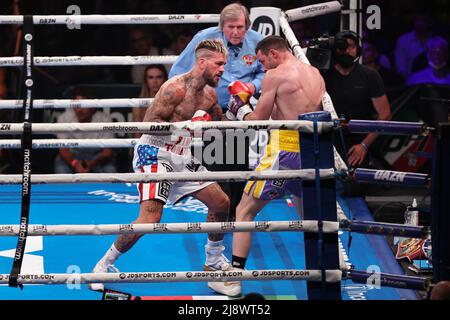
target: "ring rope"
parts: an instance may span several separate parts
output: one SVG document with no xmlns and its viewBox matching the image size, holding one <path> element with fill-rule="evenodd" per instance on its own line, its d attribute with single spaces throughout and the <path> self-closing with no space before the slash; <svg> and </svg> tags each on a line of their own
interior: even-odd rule
<svg viewBox="0 0 450 320">
<path fill-rule="evenodd" d="M 327 14 L 341 11 L 342 4 L 338 1 L 331 1 L 328 2 L 317 4 L 302 7 L 285 11 L 285 15 L 286 14 L 290 22 L 309 18 L 323 15 Z"/>
<path fill-rule="evenodd" d="M 134 147 L 137 143 L 139 139 L 126 139 L 112 138 L 110 139 L 39 139 L 33 140 L 32 147 L 34 149 L 75 148 L 130 148 Z M 21 149 L 21 140 L 17 139 L 6 139 L 4 140 L 0 140 L 0 149 Z"/>
<path fill-rule="evenodd" d="M 33 16 L 33 24 L 50 25 L 62 24 L 66 25 L 77 24 L 171 24 L 194 23 L 218 23 L 220 18 L 220 14 L 185 14 L 155 15 L 148 14 L 144 15 L 37 15 Z M 295 21 L 341 11 L 341 5 L 339 1 L 331 1 L 329 2 L 311 5 L 285 11 L 291 21 Z M 23 16 L 19 15 L 0 15 L 0 24 L 23 24 Z"/>
<path fill-rule="evenodd" d="M 237 222 L 217 223 L 171 223 L 145 224 L 89 225 L 46 226 L 42 225 L 31 225 L 29 231 L 31 235 L 63 235 L 110 234 L 133 233 L 180 233 L 184 232 L 191 233 L 218 232 L 265 231 L 269 232 L 276 231 L 294 231 L 317 232 L 317 221 L 307 220 L 300 221 L 294 220 L 292 221 L 280 221 Z M 324 233 L 330 233 L 338 230 L 368 234 L 399 236 L 415 238 L 429 239 L 431 235 L 431 231 L 429 227 L 368 221 L 348 220 L 345 216 L 340 216 L 338 211 L 338 222 L 326 222 Z M 20 227 L 15 225 L 0 225 L 0 236 L 5 236 L 18 235 L 20 231 Z"/>
<path fill-rule="evenodd" d="M 125 234 L 148 234 L 163 233 L 167 234 L 180 233 L 219 233 L 242 232 L 254 231 L 259 232 L 292 231 L 313 232 L 317 232 L 318 228 L 318 221 L 308 220 L 293 220 L 291 221 L 269 221 L 235 222 L 169 223 L 125 224 L 82 225 L 29 225 L 28 231 L 30 236 L 50 236 L 73 235 L 102 235 Z M 0 225 L 0 236 L 11 236 L 18 235 L 21 231 L 19 225 Z M 325 233 L 336 233 L 339 229 L 339 222 L 325 221 L 323 229 Z"/>
<path fill-rule="evenodd" d="M 115 98 L 111 99 L 79 99 L 75 100 L 71 99 L 39 99 L 33 100 L 33 109 L 45 109 L 88 108 L 148 108 L 153 102 L 154 98 Z M 0 109 L 19 109 L 23 104 L 23 100 L 0 100 Z"/>
<path fill-rule="evenodd" d="M 137 65 L 160 64 L 173 64 L 179 56 L 173 55 L 164 55 L 162 56 L 55 56 L 47 57 L 41 56 L 34 57 L 34 65 L 42 67 L 59 66 L 90 66 L 113 65 Z M 0 57 L 0 67 L 10 67 L 23 65 L 23 57 L 16 56 L 14 57 Z"/>
<path fill-rule="evenodd" d="M 192 172 L 144 173 L 117 173 L 113 174 L 107 173 L 91 173 L 69 174 L 35 174 L 31 179 L 31 183 L 35 184 L 64 183 L 92 183 L 96 182 L 103 183 L 135 183 L 140 182 L 144 183 L 166 181 L 235 181 L 258 180 L 291 179 L 315 180 L 315 169 L 303 169 L 301 170 L 286 170 L 261 172 L 245 171 L 226 171 L 204 172 Z M 0 184 L 17 184 L 21 183 L 21 175 L 8 174 L 6 175 L 0 175 Z M 321 179 L 331 179 L 335 177 L 334 169 L 320 169 L 320 175 Z"/>
<path fill-rule="evenodd" d="M 168 123 L 170 122 L 125 122 L 103 123 L 37 123 L 33 124 L 33 133 L 45 133 L 49 134 L 60 133 L 74 133 L 85 132 L 96 133 L 100 132 L 119 133 L 156 133 L 156 132 L 168 134 L 170 132 L 191 130 L 189 131 L 216 129 L 224 130 L 229 129 L 241 129 L 246 130 L 250 129 L 263 130 L 281 129 L 298 130 L 301 132 L 313 132 L 313 126 L 312 121 L 302 120 L 280 120 L 264 121 L 225 121 L 193 122 L 189 121 Z M 23 132 L 23 124 L 19 123 L 0 123 L 0 134 L 19 134 Z M 334 122 L 322 122 L 318 124 L 318 132 L 320 133 L 331 130 L 334 126 Z"/>
<path fill-rule="evenodd" d="M 55 273 L 47 274 L 20 274 L 17 281 L 22 284 L 55 284 L 78 283 L 82 284 L 93 283 L 139 283 L 162 282 L 208 282 L 213 280 L 219 282 L 234 281 L 257 280 L 303 280 L 317 282 L 323 281 L 319 270 L 277 269 L 269 270 L 255 270 L 233 271 L 210 271 L 212 272 L 198 271 L 134 272 L 122 273 L 79 273 L 59 274 Z M 327 270 L 325 282 L 340 282 L 342 278 L 342 270 Z M 0 274 L 0 285 L 8 282 L 9 275 L 4 274 Z"/>
<path fill-rule="evenodd" d="M 163 233 L 169 234 L 178 233 L 220 233 L 243 232 L 266 232 L 285 231 L 318 232 L 318 220 L 292 220 L 290 221 L 272 221 L 228 222 L 162 223 L 138 224 L 113 224 L 91 225 L 29 225 L 28 230 L 29 235 L 36 236 L 86 235 L 140 234 Z M 429 239 L 431 234 L 430 228 L 422 226 L 413 226 L 401 224 L 383 223 L 370 221 L 344 220 L 337 220 L 340 222 L 332 221 L 323 221 L 323 233 L 335 233 L 338 231 L 346 231 L 364 234 L 371 234 L 397 236 L 422 239 Z M 21 230 L 19 225 L 0 225 L 0 236 L 14 236 L 20 234 Z"/>
<path fill-rule="evenodd" d="M 95 14 L 91 15 L 33 15 L 33 23 L 40 25 L 67 25 L 90 24 L 103 24 L 107 25 L 116 24 L 179 24 L 194 23 L 199 24 L 204 23 L 219 23 L 220 15 L 218 14 L 175 14 L 167 15 L 163 14 L 153 15 L 149 14 L 139 15 L 102 15 Z M 23 16 L 19 15 L 0 15 L 0 24 L 23 24 Z"/>
</svg>

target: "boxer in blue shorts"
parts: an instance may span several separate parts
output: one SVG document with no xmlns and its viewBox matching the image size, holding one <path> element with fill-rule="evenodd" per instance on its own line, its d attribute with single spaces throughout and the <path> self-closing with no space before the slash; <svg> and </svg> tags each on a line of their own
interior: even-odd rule
<svg viewBox="0 0 450 320">
<path fill-rule="evenodd" d="M 254 111 L 245 98 L 247 89 L 243 83 L 232 83 L 229 88 L 231 95 L 228 107 L 228 113 L 231 114 L 230 119 L 234 117 L 238 120 L 297 120 L 299 115 L 322 110 L 322 99 L 325 93 L 325 85 L 322 77 L 317 69 L 298 60 L 292 53 L 287 43 L 283 38 L 276 36 L 269 36 L 259 42 L 255 50 L 258 59 L 266 71 L 266 75 L 262 82 L 261 95 Z M 253 221 L 258 212 L 271 200 L 282 197 L 287 191 L 293 194 L 297 210 L 302 216 L 300 181 L 289 181 L 280 179 L 268 181 L 249 181 L 246 186 L 241 200 L 236 211 L 236 221 Z M 255 171 L 297 169 L 301 168 L 300 159 L 299 133 L 295 130 L 271 130 L 269 142 L 259 159 Z M 252 232 L 239 232 L 233 234 L 233 249 L 232 264 L 234 269 L 244 269 L 250 249 Z M 233 292 L 241 292 L 241 282 L 228 282 L 228 287 L 234 288 Z"/>
</svg>

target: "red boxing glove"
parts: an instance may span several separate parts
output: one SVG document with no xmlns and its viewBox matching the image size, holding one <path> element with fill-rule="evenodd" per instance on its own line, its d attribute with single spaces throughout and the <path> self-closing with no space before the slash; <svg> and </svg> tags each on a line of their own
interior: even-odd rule
<svg viewBox="0 0 450 320">
<path fill-rule="evenodd" d="M 212 121 L 212 118 L 210 114 L 203 110 L 197 110 L 194 114 L 191 119 L 192 122 L 203 121 Z M 203 146 L 203 139 L 202 141 L 203 134 L 203 130 L 194 130 L 194 132 L 192 132 L 192 145 L 200 147 Z"/>
<path fill-rule="evenodd" d="M 196 121 L 212 121 L 212 119 L 211 115 L 203 110 L 197 110 L 192 117 L 191 121 L 195 122 Z"/>
<path fill-rule="evenodd" d="M 235 96 L 239 97 L 243 104 L 245 104 L 249 101 L 251 96 L 253 95 L 252 90 L 243 82 L 238 80 L 234 80 L 228 87 L 231 97 Z"/>
<path fill-rule="evenodd" d="M 252 107 L 249 103 L 250 97 L 252 96 L 252 92 L 250 88 L 244 83 L 240 81 L 233 81 L 228 87 L 230 94 L 230 98 L 228 104 L 228 109 L 226 113 L 226 117 L 230 120 L 243 120 L 245 116 L 253 111 Z"/>
</svg>

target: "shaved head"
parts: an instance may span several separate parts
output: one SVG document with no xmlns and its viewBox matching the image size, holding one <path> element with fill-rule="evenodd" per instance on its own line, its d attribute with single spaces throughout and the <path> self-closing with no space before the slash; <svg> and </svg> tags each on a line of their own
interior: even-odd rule
<svg viewBox="0 0 450 320">
<path fill-rule="evenodd" d="M 227 56 L 228 52 L 222 40 L 218 39 L 208 39 L 200 42 L 197 46 L 195 51 L 195 55 L 196 59 L 204 58 L 208 58 L 212 57 L 214 53 L 220 53 L 225 55 L 225 57 Z"/>
</svg>

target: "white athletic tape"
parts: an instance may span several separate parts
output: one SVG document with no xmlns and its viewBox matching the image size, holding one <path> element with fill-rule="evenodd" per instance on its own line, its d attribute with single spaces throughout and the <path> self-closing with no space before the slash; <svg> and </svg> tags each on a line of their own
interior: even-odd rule
<svg viewBox="0 0 450 320">
<path fill-rule="evenodd" d="M 278 269 L 274 270 L 255 270 L 233 271 L 222 271 L 200 272 L 202 271 L 152 272 L 112 273 L 100 273 L 44 274 L 22 274 L 18 276 L 18 284 L 53 284 L 78 283 L 82 284 L 93 283 L 139 283 L 162 282 L 208 282 L 213 281 L 218 282 L 252 280 L 304 280 L 318 282 L 322 281 L 321 270 L 307 270 L 289 269 L 283 270 Z M 342 278 L 342 270 L 325 270 L 326 282 L 340 282 Z M 9 279 L 9 274 L 0 274 L 0 284 L 7 284 Z"/>
<path fill-rule="evenodd" d="M 289 231 L 318 232 L 318 221 L 306 220 L 296 220 L 292 221 L 269 221 L 235 222 L 173 223 L 126 224 L 83 225 L 29 225 L 28 232 L 28 236 L 49 236 L 72 235 L 101 235 L 124 234 L 178 233 L 216 233 L 247 232 L 251 231 L 262 232 Z M 19 225 L 0 225 L 0 236 L 13 236 L 18 235 L 21 231 Z M 336 233 L 339 229 L 339 222 L 323 221 L 323 233 Z"/>
</svg>

